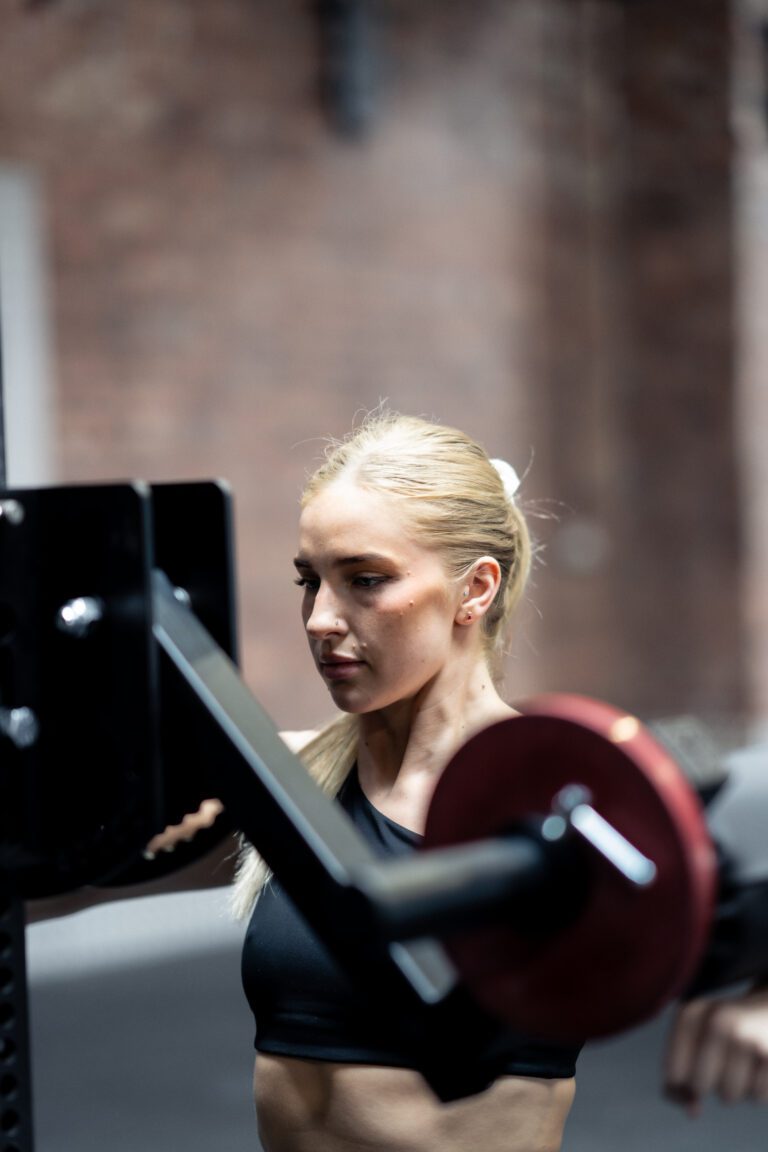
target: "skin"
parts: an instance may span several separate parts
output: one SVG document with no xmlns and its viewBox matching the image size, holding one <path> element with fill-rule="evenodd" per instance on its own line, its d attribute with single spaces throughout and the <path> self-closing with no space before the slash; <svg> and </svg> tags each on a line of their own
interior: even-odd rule
<svg viewBox="0 0 768 1152">
<path fill-rule="evenodd" d="M 439 556 L 419 543 L 395 498 L 368 491 L 342 478 L 316 495 L 302 512 L 296 568 L 302 591 L 302 615 L 312 656 L 336 706 L 362 719 L 358 767 L 361 786 L 376 808 L 403 826 L 422 832 L 431 795 L 444 765 L 472 732 L 514 714 L 492 685 L 482 641 L 481 622 L 499 589 L 500 571 L 494 557 L 479 557 L 461 581 L 449 577 Z M 574 1092 L 574 1081 L 503 1077 L 482 1094 L 449 1104 L 439 1103 L 418 1073 L 408 1069 L 336 1064 L 259 1054 L 254 1077 L 260 1138 L 267 1152 L 463 1152 L 474 1144 L 488 1152 L 557 1152 Z"/>
<path fill-rule="evenodd" d="M 674 1020 L 667 1047 L 665 1075 L 667 1095 L 673 1100 L 686 1105 L 692 1115 L 697 1115 L 704 1097 L 716 1093 L 726 1104 L 747 1101 L 768 1102 L 768 990 L 762 988 L 737 996 L 693 1000 L 679 1009 Z"/>
<path fill-rule="evenodd" d="M 361 716 L 361 746 L 358 759 L 359 778 L 371 801 L 397 822 L 421 832 L 433 786 L 450 756 L 475 730 L 513 714 L 494 688 L 482 647 L 480 622 L 498 592 L 500 568 L 493 557 L 479 557 L 463 581 L 450 580 L 440 558 L 414 540 L 397 501 L 342 480 L 326 488 L 302 512 L 296 568 L 303 591 L 302 616 L 312 657 L 338 708 Z"/>
</svg>

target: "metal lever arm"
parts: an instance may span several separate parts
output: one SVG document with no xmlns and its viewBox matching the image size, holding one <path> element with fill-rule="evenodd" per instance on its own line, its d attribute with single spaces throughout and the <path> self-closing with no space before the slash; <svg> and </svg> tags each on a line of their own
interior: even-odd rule
<svg viewBox="0 0 768 1152">
<path fill-rule="evenodd" d="M 367 1006 L 371 1007 L 370 988 L 376 987 L 376 1000 L 388 1025 L 405 1028 L 424 1076 L 441 1099 L 450 1099 L 478 1090 L 496 1076 L 476 1056 L 499 1031 L 500 1022 L 483 1013 L 463 986 L 443 947 L 436 940 L 382 941 L 366 880 L 378 863 L 343 811 L 318 789 L 297 757 L 288 749 L 271 720 L 245 686 L 236 668 L 192 613 L 175 597 L 173 587 L 164 574 L 155 570 L 152 586 L 154 633 L 165 659 L 161 664 L 161 692 L 164 715 L 168 691 L 180 694 L 171 714 L 182 713 L 210 770 L 210 793 L 219 796 L 241 829 L 280 878 L 280 883 L 357 988 L 367 994 Z M 449 1038 L 462 1034 L 463 1060 L 458 1061 Z"/>
</svg>

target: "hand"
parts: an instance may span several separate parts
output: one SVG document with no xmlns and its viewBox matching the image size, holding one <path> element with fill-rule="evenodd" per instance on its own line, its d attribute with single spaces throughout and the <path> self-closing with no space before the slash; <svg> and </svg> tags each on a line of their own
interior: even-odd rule
<svg viewBox="0 0 768 1152">
<path fill-rule="evenodd" d="M 696 999 L 680 1008 L 673 1024 L 666 1055 L 665 1090 L 669 1099 L 687 1105 L 692 1116 L 698 1112 L 702 1098 L 716 1092 L 724 1102 L 753 1101 L 768 1102 L 768 989 L 757 989 L 739 996 Z"/>
<path fill-rule="evenodd" d="M 151 839 L 144 850 L 145 859 L 152 859 L 160 852 L 172 852 L 179 843 L 191 841 L 198 832 L 212 826 L 218 816 L 223 810 L 223 806 L 218 799 L 206 799 L 195 813 L 187 813 L 179 824 L 169 825 L 160 833 Z"/>
</svg>

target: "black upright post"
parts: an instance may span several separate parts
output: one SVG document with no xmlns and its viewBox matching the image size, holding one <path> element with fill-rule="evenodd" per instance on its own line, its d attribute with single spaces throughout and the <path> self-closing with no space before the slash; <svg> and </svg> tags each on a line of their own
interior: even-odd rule
<svg viewBox="0 0 768 1152">
<path fill-rule="evenodd" d="M 5 449 L 5 426 L 4 403 L 4 363 L 3 359 L 4 355 L 2 333 L 2 324 L 1 297 L 0 300 L 0 489 L 4 489 L 7 483 Z"/>
<path fill-rule="evenodd" d="M 11 873 L 0 870 L 0 1152 L 33 1152 L 32 1094 L 25 947 L 25 923 L 24 906 Z M 6 470 L 2 326 L 2 315 L 0 311 L 0 491 L 5 490 L 7 482 Z M 2 499 L 0 495 L 0 532 L 5 526 Z M 2 760 L 4 737 L 0 735 L 0 764 Z M 6 702 L 0 700 L 0 708 Z"/>
</svg>

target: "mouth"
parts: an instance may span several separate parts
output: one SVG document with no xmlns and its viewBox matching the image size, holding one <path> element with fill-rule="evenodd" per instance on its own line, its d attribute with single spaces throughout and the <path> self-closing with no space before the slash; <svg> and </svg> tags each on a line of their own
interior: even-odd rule
<svg viewBox="0 0 768 1152">
<path fill-rule="evenodd" d="M 341 681 L 351 678 L 364 666 L 364 662 L 350 658 L 334 656 L 319 659 L 319 667 L 322 677 L 329 681 Z"/>
</svg>

